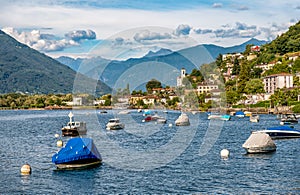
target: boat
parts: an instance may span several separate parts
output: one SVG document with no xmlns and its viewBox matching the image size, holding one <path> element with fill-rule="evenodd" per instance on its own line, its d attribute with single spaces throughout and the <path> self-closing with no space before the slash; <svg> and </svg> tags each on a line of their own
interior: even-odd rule
<svg viewBox="0 0 300 195">
<path fill-rule="evenodd" d="M 167 120 L 163 117 L 160 116 L 156 114 L 154 115 L 149 115 L 145 117 L 143 121 L 145 122 L 156 121 L 158 123 L 166 123 Z"/>
<path fill-rule="evenodd" d="M 166 119 L 162 117 L 160 118 L 159 118 L 156 120 L 158 124 L 163 124 L 167 122 L 167 119 Z"/>
<path fill-rule="evenodd" d="M 67 125 L 62 127 L 62 136 L 73 136 L 73 137 L 82 135 L 86 135 L 87 131 L 86 124 L 85 122 L 77 121 L 73 121 L 72 119 L 74 115 L 71 111 L 68 116 L 69 116 L 70 120 L 67 124 Z"/>
<path fill-rule="evenodd" d="M 145 117 L 143 121 L 146 122 L 154 121 L 154 118 L 150 115 L 149 115 Z"/>
<path fill-rule="evenodd" d="M 281 139 L 296 138 L 300 138 L 300 130 L 293 129 L 295 128 L 291 126 L 276 126 L 274 127 L 270 127 L 264 130 L 259 130 L 259 132 L 263 132 L 268 134 L 272 139 Z"/>
<path fill-rule="evenodd" d="M 276 151 L 276 146 L 274 142 L 268 134 L 263 132 L 253 131 L 249 137 L 242 146 L 247 152 L 248 153 L 252 154 L 255 153 L 267 153 Z"/>
<path fill-rule="evenodd" d="M 248 111 L 244 111 L 244 113 L 246 117 L 250 117 L 252 114 L 252 112 Z"/>
<path fill-rule="evenodd" d="M 208 114 L 208 119 L 211 120 L 211 119 L 222 120 L 227 121 L 231 119 L 231 116 L 226 114 L 221 115 L 223 114 L 210 114 L 209 116 Z"/>
<path fill-rule="evenodd" d="M 130 111 L 128 110 L 123 110 L 119 112 L 117 113 L 119 114 L 130 114 Z"/>
<path fill-rule="evenodd" d="M 241 118 L 245 117 L 245 113 L 242 111 L 237 111 L 235 114 L 235 116 Z"/>
<path fill-rule="evenodd" d="M 280 124 L 282 125 L 297 124 L 298 122 L 298 120 L 295 114 L 283 114 L 285 115 L 281 115 L 280 120 Z"/>
<path fill-rule="evenodd" d="M 152 111 L 148 110 L 144 110 L 143 116 L 145 116 L 152 115 Z"/>
<path fill-rule="evenodd" d="M 89 168 L 97 166 L 101 164 L 102 160 L 101 156 L 91 138 L 83 138 L 77 137 L 75 138 L 71 138 L 63 148 L 62 148 L 56 153 L 52 156 L 52 162 L 56 165 L 57 169 L 65 170 L 80 169 Z"/>
<path fill-rule="evenodd" d="M 259 118 L 260 119 L 259 115 L 255 114 L 251 115 L 249 118 L 250 122 L 257 122 L 255 123 L 259 122 Z"/>
<path fill-rule="evenodd" d="M 176 119 L 175 124 L 177 126 L 189 126 L 190 124 L 189 118 L 187 114 L 185 113 L 181 113 L 181 115 Z"/>
<path fill-rule="evenodd" d="M 108 112 L 106 110 L 102 110 L 101 109 L 100 114 L 104 114 Z"/>
<path fill-rule="evenodd" d="M 109 119 L 108 123 L 106 125 L 106 129 L 109 130 L 117 130 L 122 129 L 126 126 L 124 124 L 120 122 L 119 118 L 112 118 L 114 119 Z"/>
</svg>

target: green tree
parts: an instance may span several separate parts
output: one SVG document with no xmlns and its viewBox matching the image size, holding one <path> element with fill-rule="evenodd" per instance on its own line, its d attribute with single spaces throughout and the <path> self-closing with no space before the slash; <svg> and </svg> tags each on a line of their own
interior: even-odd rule
<svg viewBox="0 0 300 195">
<path fill-rule="evenodd" d="M 237 58 L 234 59 L 234 60 L 232 72 L 232 75 L 239 75 L 241 69 L 240 66 L 239 62 Z"/>
<path fill-rule="evenodd" d="M 246 82 L 245 90 L 244 90 L 246 94 L 252 94 L 263 93 L 265 92 L 264 87 L 264 86 L 263 82 L 259 79 L 252 79 Z"/>
<path fill-rule="evenodd" d="M 155 79 L 151 79 L 153 80 L 148 81 L 146 85 L 146 88 L 148 93 L 152 93 L 152 89 L 155 88 L 162 88 L 162 86 L 161 82 Z"/>
<path fill-rule="evenodd" d="M 233 105 L 237 103 L 241 98 L 240 94 L 236 91 L 226 91 L 226 103 L 230 105 Z"/>
</svg>

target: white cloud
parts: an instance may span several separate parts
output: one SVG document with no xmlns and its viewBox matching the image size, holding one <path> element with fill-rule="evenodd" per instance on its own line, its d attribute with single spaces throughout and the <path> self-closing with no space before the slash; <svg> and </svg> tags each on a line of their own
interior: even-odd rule
<svg viewBox="0 0 300 195">
<path fill-rule="evenodd" d="M 94 31 L 90 30 L 74 30 L 76 31 L 72 31 L 66 34 L 65 33 L 65 37 L 73 40 L 77 42 L 81 40 L 88 39 L 88 40 L 91 39 L 96 39 L 96 33 Z"/>
<path fill-rule="evenodd" d="M 93 38 L 93 34 L 86 34 L 76 31 L 72 33 L 73 29 L 93 29 L 99 40 L 104 40 L 109 39 L 114 36 L 113 42 L 115 46 L 120 45 L 131 46 L 134 41 L 140 41 L 141 47 L 146 45 L 165 44 L 172 50 L 179 49 L 185 45 L 184 40 L 180 39 L 188 37 L 193 39 L 197 44 L 208 43 L 216 43 L 221 46 L 230 46 L 238 44 L 250 37 L 255 37 L 261 39 L 273 39 L 277 34 L 287 30 L 291 19 L 299 20 L 299 9 L 295 9 L 298 4 L 297 0 L 292 0 L 288 3 L 281 1 L 276 1 L 268 0 L 264 1 L 254 0 L 250 2 L 243 2 L 242 6 L 239 1 L 234 0 L 229 3 L 222 0 L 215 3 L 210 3 L 203 6 L 192 6 L 187 9 L 186 8 L 168 9 L 163 11 L 155 9 L 134 9 L 130 7 L 126 9 L 109 7 L 103 8 L 76 6 L 66 6 L 57 0 L 46 0 L 50 4 L 41 3 L 45 1 L 39 0 L 41 4 L 33 2 L 29 7 L 27 3 L 20 5 L 21 1 L 14 1 L 15 3 L 7 3 L 1 4 L 0 11 L 1 11 L 0 26 L 12 26 L 18 29 L 37 29 L 41 30 L 37 32 L 25 31 L 19 31 L 16 37 L 24 43 L 27 43 L 33 47 L 46 52 L 60 50 L 66 51 L 65 48 L 69 48 L 73 46 L 77 46 L 84 37 Z M 171 29 L 169 32 L 164 32 L 152 30 L 148 28 L 149 32 L 135 32 L 131 37 L 115 36 L 118 32 L 148 26 L 153 26 Z M 276 21 L 277 27 L 272 25 Z M 89 39 L 85 43 L 93 41 Z M 222 7 L 222 9 L 215 9 L 218 7 Z M 222 26 L 227 23 L 229 26 Z M 249 10 L 247 11 L 237 11 L 239 10 Z M 133 39 L 136 34 L 136 40 Z M 144 4 L 148 4 L 145 0 Z"/>
<path fill-rule="evenodd" d="M 211 6 L 214 8 L 221 8 L 223 6 L 222 3 L 215 3 Z"/>
<path fill-rule="evenodd" d="M 173 37 L 168 33 L 162 33 L 156 32 L 152 32 L 149 30 L 144 30 L 141 32 L 139 32 L 135 34 L 133 38 L 134 38 L 135 41 L 139 42 L 153 40 L 172 39 L 171 38 Z"/>
<path fill-rule="evenodd" d="M 11 27 L 7 27 L 2 29 L 3 31 L 11 36 L 20 42 L 25 44 L 36 50 L 45 52 L 60 51 L 61 51 L 68 47 L 80 45 L 80 41 L 84 39 L 95 39 L 96 35 L 93 31 L 89 30 L 86 31 L 82 30 L 73 31 L 65 35 L 65 38 L 59 38 L 54 35 L 50 34 L 44 34 L 40 32 L 40 30 L 23 31 L 19 32 L 19 31 Z"/>
<path fill-rule="evenodd" d="M 189 35 L 192 28 L 192 27 L 186 24 L 181 24 L 175 29 L 174 34 L 178 36 L 183 35 Z"/>
</svg>

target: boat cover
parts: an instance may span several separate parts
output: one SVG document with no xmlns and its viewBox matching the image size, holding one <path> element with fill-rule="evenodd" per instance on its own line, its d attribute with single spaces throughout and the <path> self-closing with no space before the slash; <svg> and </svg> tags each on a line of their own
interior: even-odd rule
<svg viewBox="0 0 300 195">
<path fill-rule="evenodd" d="M 275 127 L 270 127 L 266 129 L 268 130 L 295 130 L 293 127 L 289 126 L 277 126 Z"/>
<path fill-rule="evenodd" d="M 102 160 L 101 156 L 93 142 L 94 141 L 90 138 L 82 138 L 79 137 L 75 138 L 71 138 L 67 143 L 62 149 L 52 156 L 52 162 L 56 164 L 66 163 L 78 160 L 93 159 L 97 159 Z"/>
<path fill-rule="evenodd" d="M 252 132 L 252 133 L 249 137 L 245 142 L 243 145 L 244 148 L 249 148 L 256 147 L 254 148 L 265 147 L 276 147 L 275 143 L 274 142 L 268 134 L 261 132 Z"/>
<path fill-rule="evenodd" d="M 242 111 L 238 111 L 234 114 L 237 115 L 244 115 L 246 114 Z"/>
</svg>

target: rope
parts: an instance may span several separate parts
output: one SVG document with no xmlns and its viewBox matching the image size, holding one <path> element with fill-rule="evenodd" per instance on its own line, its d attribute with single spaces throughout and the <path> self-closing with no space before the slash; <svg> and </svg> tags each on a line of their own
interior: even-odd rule
<svg viewBox="0 0 300 195">
<path fill-rule="evenodd" d="M 39 166 L 30 165 L 31 167 L 39 170 L 48 170 L 54 167 L 55 166 L 51 165 L 48 167 L 37 167 Z"/>
</svg>

